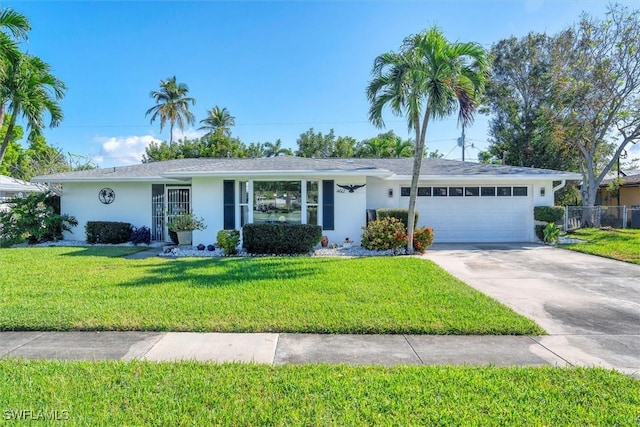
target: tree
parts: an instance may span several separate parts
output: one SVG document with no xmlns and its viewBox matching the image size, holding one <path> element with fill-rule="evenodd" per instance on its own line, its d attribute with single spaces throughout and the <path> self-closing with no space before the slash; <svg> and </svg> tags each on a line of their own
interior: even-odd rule
<svg viewBox="0 0 640 427">
<path fill-rule="evenodd" d="M 186 158 L 243 158 L 247 156 L 247 149 L 239 139 L 230 137 L 220 133 L 211 133 L 210 135 L 194 139 L 183 138 L 177 142 L 169 143 L 165 141 L 158 143 L 153 143 L 146 147 L 142 160 L 143 163 Z"/>
<path fill-rule="evenodd" d="M 552 120 L 549 121 L 552 90 L 552 61 L 551 48 L 554 40 L 545 34 L 531 33 L 519 39 L 512 37 L 500 41 L 492 47 L 492 72 L 485 91 L 483 112 L 494 114 L 489 124 L 490 143 L 488 150 L 490 157 L 499 160 L 505 159 L 505 164 L 563 170 L 577 170 L 575 149 L 562 138 L 562 133 L 558 132 Z"/>
<path fill-rule="evenodd" d="M 267 142 L 262 145 L 265 151 L 265 157 L 274 157 L 282 155 L 292 155 L 292 151 L 290 149 L 282 147 L 282 141 L 278 138 L 275 143 Z"/>
<path fill-rule="evenodd" d="M 24 54 L 8 66 L 7 75 L 3 78 L 0 87 L 0 104 L 8 103 L 8 110 L 11 116 L 5 137 L 0 148 L 0 163 L 13 134 L 18 116 L 22 116 L 26 121 L 27 127 L 30 131 L 29 138 L 33 139 L 40 135 L 45 125 L 44 119 L 47 112 L 50 117 L 49 127 L 56 127 L 63 118 L 63 114 L 59 102 L 64 96 L 66 89 L 64 83 L 52 74 L 50 66 L 39 58 L 31 55 Z"/>
<path fill-rule="evenodd" d="M 321 132 L 315 133 L 314 129 L 310 128 L 307 132 L 301 134 L 297 141 L 298 148 L 296 155 L 301 157 L 318 158 L 344 158 L 353 157 L 356 143 L 355 139 L 348 137 L 336 137 L 333 128 L 326 135 Z"/>
<path fill-rule="evenodd" d="M 231 115 L 226 108 L 220 109 L 216 104 L 212 109 L 207 111 L 207 117 L 199 122 L 205 124 L 197 130 L 206 130 L 209 132 L 204 136 L 208 136 L 213 133 L 220 133 L 229 136 L 231 135 L 230 128 L 235 126 L 235 117 Z"/>
<path fill-rule="evenodd" d="M 581 192 L 583 207 L 594 207 L 598 187 L 629 143 L 637 143 L 640 138 L 640 37 L 640 10 L 631 10 L 619 5 L 608 6 L 605 19 L 600 20 L 584 14 L 577 25 L 564 31 L 556 37 L 553 54 L 553 99 L 555 118 L 561 127 L 565 140 L 574 145 L 579 156 L 579 167 L 583 177 Z"/>
<path fill-rule="evenodd" d="M 195 117 L 189 110 L 189 104 L 194 105 L 195 99 L 187 96 L 189 90 L 187 84 L 176 82 L 176 76 L 160 81 L 160 91 L 150 91 L 150 95 L 157 103 L 146 111 L 145 116 L 151 115 L 150 123 L 152 123 L 158 118 L 160 118 L 160 133 L 168 121 L 170 125 L 170 132 L 169 143 L 173 143 L 173 132 L 175 124 L 177 123 L 181 131 L 184 131 L 185 124 L 193 124 L 195 121 Z"/>
<path fill-rule="evenodd" d="M 10 9 L 5 9 L 0 12 L 0 77 L 6 76 L 7 72 L 7 67 L 16 62 L 21 55 L 16 42 L 27 39 L 28 32 L 31 28 L 28 19 L 23 15 Z M 0 113 L 0 127 L 3 122 L 4 109 Z"/>
<path fill-rule="evenodd" d="M 411 157 L 413 154 L 413 142 L 410 140 L 404 140 L 399 136 L 395 134 L 393 130 L 379 134 L 375 137 L 361 141 L 358 145 L 356 151 L 357 157 L 382 158 L 386 158 L 393 157 L 397 158 L 402 157 Z"/>
<path fill-rule="evenodd" d="M 415 144 L 412 180 L 410 190 L 407 235 L 408 235 L 407 252 L 414 253 L 413 238 L 415 223 L 415 207 L 418 183 L 421 170 L 427 128 L 430 119 L 441 119 L 454 113 L 457 108 L 460 123 L 470 123 L 480 95 L 483 90 L 489 67 L 486 51 L 478 43 L 450 43 L 436 26 L 424 32 L 405 38 L 399 52 L 390 52 L 382 54 L 375 59 L 372 71 L 373 78 L 367 88 L 367 97 L 370 102 L 369 119 L 376 127 L 384 128 L 383 111 L 387 106 L 395 116 L 406 116 L 409 130 L 415 130 Z"/>
<path fill-rule="evenodd" d="M 263 143 L 255 143 L 251 142 L 247 147 L 245 151 L 246 157 L 251 158 L 258 158 L 267 157 L 267 152 L 265 148 Z"/>
</svg>

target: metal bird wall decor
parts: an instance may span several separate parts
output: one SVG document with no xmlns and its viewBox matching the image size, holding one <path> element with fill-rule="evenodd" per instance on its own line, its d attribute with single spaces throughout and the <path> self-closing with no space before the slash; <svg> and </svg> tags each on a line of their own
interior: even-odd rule
<svg viewBox="0 0 640 427">
<path fill-rule="evenodd" d="M 337 184 L 337 186 L 343 189 L 348 190 L 349 193 L 354 193 L 354 191 L 360 188 L 365 187 L 366 184 L 358 185 L 343 185 Z"/>
</svg>

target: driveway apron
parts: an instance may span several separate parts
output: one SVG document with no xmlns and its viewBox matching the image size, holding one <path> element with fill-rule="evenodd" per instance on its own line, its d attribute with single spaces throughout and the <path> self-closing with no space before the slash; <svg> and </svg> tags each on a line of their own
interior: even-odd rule
<svg viewBox="0 0 640 427">
<path fill-rule="evenodd" d="M 535 321 L 547 331 L 548 336 L 534 337 L 539 343 L 571 364 L 581 366 L 602 366 L 637 375 L 640 371 L 640 266 L 538 244 L 508 244 L 437 244 L 424 255 L 464 282 L 508 306 L 517 312 Z"/>
</svg>

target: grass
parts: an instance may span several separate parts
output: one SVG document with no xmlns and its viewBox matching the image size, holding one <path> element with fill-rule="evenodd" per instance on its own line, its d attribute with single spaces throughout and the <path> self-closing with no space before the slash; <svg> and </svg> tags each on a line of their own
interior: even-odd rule
<svg viewBox="0 0 640 427">
<path fill-rule="evenodd" d="M 543 330 L 533 322 L 457 280 L 430 261 L 407 257 L 385 257 L 350 259 L 296 257 L 287 258 L 163 259 L 128 260 L 120 257 L 128 248 L 55 248 L 19 248 L 0 250 L 0 265 L 12 267 L 0 272 L 0 330 L 121 330 L 266 332 L 432 334 L 543 334 Z"/>
<path fill-rule="evenodd" d="M 568 237 L 573 237 L 585 240 L 588 243 L 570 244 L 561 246 L 564 248 L 576 251 L 605 257 L 636 264 L 640 264 L 640 230 L 632 229 L 614 229 L 610 230 L 592 229 L 580 229 L 571 233 Z"/>
<path fill-rule="evenodd" d="M 637 425 L 640 418 L 640 382 L 613 371 L 595 368 L 525 368 L 467 367 L 360 367 L 320 365 L 280 366 L 226 364 L 220 365 L 191 362 L 167 363 L 139 362 L 79 362 L 0 360 L 0 409 L 2 416 L 14 421 L 23 410 L 22 415 L 65 418 L 65 425 L 426 425 L 555 425 Z"/>
</svg>

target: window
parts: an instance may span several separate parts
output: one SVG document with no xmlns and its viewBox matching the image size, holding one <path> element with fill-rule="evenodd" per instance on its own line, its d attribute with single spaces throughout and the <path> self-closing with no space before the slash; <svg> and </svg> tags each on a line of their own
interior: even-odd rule
<svg viewBox="0 0 640 427">
<path fill-rule="evenodd" d="M 496 195 L 496 188 L 494 187 L 481 187 L 481 196 L 486 197 L 492 197 Z"/>
<path fill-rule="evenodd" d="M 427 197 L 431 196 L 431 187 L 418 187 L 417 196 L 420 197 Z M 401 196 L 404 197 L 409 197 L 410 195 L 410 187 L 401 187 Z"/>
<path fill-rule="evenodd" d="M 465 195 L 466 197 L 470 197 L 479 196 L 480 192 L 480 191 L 479 187 L 465 187 Z"/>
<path fill-rule="evenodd" d="M 525 186 L 520 186 L 518 187 L 513 187 L 513 196 L 527 196 L 528 194 L 528 188 Z"/>
<path fill-rule="evenodd" d="M 511 192 L 511 187 L 497 187 L 497 195 L 500 197 L 510 197 L 512 193 Z"/>
<path fill-rule="evenodd" d="M 318 201 L 319 187 L 317 181 L 309 181 L 306 183 L 307 199 L 307 224 L 318 225 Z"/>
<path fill-rule="evenodd" d="M 440 197 L 445 197 L 448 195 L 448 191 L 447 187 L 433 187 L 433 196 Z"/>
<path fill-rule="evenodd" d="M 239 185 L 239 196 L 240 218 L 240 225 L 241 227 L 248 223 L 249 223 L 249 201 L 248 182 L 242 181 L 238 183 Z"/>
<path fill-rule="evenodd" d="M 417 197 L 427 197 L 431 196 L 431 187 L 418 187 Z"/>
<path fill-rule="evenodd" d="M 463 187 L 449 187 L 449 196 L 452 197 L 462 197 L 463 195 Z"/>
<path fill-rule="evenodd" d="M 286 222 L 291 223 L 301 223 L 301 181 L 254 181 L 254 188 L 253 219 L 254 223 Z"/>
</svg>

